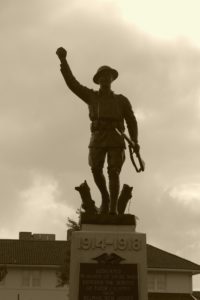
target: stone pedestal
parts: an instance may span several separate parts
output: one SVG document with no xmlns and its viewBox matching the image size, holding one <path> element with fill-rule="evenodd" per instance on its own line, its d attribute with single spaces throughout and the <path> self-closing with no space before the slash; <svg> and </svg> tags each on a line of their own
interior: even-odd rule
<svg viewBox="0 0 200 300">
<path fill-rule="evenodd" d="M 147 300 L 147 275 L 146 252 L 146 238 L 145 234 L 135 232 L 135 218 L 133 215 L 115 216 L 104 216 L 102 221 L 102 216 L 97 215 L 93 216 L 82 215 L 81 224 L 81 231 L 73 232 L 71 242 L 70 282 L 70 300 Z"/>
</svg>

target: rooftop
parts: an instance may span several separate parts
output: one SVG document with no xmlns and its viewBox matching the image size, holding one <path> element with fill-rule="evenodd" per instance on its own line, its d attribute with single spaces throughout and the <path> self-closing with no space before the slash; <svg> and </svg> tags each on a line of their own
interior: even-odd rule
<svg viewBox="0 0 200 300">
<path fill-rule="evenodd" d="M 28 240 L 8 240 L 0 240 L 0 264 L 7 265 L 36 265 L 40 266 L 42 265 L 49 266 L 62 265 L 66 256 L 66 252 L 68 247 L 68 242 L 64 241 L 60 241 Z"/>
<path fill-rule="evenodd" d="M 69 259 L 70 241 L 43 240 L 39 240 L 33 239 L 29 240 L 19 239 L 20 240 L 12 239 L 0 239 L 0 265 L 16 265 L 53 266 L 57 266 L 62 265 L 67 258 Z M 178 270 L 187 271 L 196 274 L 200 273 L 200 265 L 197 264 L 170 253 L 162 250 L 151 245 L 147 245 L 147 264 L 149 269 L 159 269 Z"/>
<path fill-rule="evenodd" d="M 191 271 L 195 274 L 200 273 L 200 265 L 197 264 L 190 261 L 168 252 L 160 249 L 151 245 L 147 245 L 147 258 L 148 268 L 170 269 L 181 270 L 186 270 Z"/>
<path fill-rule="evenodd" d="M 170 293 L 149 293 L 148 295 L 148 299 L 151 300 L 162 300 L 160 299 L 165 300 L 193 300 L 195 299 L 191 296 L 193 295 L 188 294 L 174 293 L 176 294 Z"/>
</svg>

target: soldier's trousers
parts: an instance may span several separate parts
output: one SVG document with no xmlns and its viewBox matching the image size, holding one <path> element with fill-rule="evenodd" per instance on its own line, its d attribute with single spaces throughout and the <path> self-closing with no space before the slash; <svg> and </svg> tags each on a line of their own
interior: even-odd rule
<svg viewBox="0 0 200 300">
<path fill-rule="evenodd" d="M 101 147 L 97 148 L 89 148 L 89 164 L 92 169 L 101 169 L 102 171 L 105 161 L 107 155 L 107 161 L 108 167 L 107 165 L 108 170 L 108 174 L 113 171 L 118 173 L 119 174 L 121 170 L 123 164 L 125 160 L 125 152 L 124 148 L 112 147 L 107 148 L 107 147 Z"/>
<path fill-rule="evenodd" d="M 101 192 L 102 198 L 101 212 L 105 214 L 108 210 L 112 214 L 117 214 L 117 202 L 119 194 L 120 184 L 119 179 L 119 175 L 123 164 L 125 160 L 125 152 L 123 148 L 112 148 L 90 148 L 89 157 L 89 164 L 91 167 L 94 179 L 96 184 Z M 107 155 L 107 159 L 108 167 L 107 165 L 109 180 L 109 189 L 110 195 L 108 192 L 104 175 L 103 174 L 103 168 L 105 161 Z"/>
</svg>

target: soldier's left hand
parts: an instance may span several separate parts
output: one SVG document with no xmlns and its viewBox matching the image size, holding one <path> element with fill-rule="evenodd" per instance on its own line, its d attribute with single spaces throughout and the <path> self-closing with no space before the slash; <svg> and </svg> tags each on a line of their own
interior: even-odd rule
<svg viewBox="0 0 200 300">
<path fill-rule="evenodd" d="M 135 152 L 139 152 L 140 150 L 140 145 L 139 144 L 134 142 L 135 146 L 134 147 Z"/>
</svg>

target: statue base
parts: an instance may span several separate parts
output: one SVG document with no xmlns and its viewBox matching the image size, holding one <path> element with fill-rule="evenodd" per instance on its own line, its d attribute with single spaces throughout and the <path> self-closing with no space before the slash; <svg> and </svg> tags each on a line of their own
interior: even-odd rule
<svg viewBox="0 0 200 300">
<path fill-rule="evenodd" d="M 71 244 L 70 277 L 70 300 L 147 300 L 147 279 L 146 246 L 146 235 L 144 234 L 135 232 L 135 216 L 131 215 L 119 215 L 115 216 L 105 215 L 92 215 L 85 213 L 81 213 L 81 230 L 72 233 Z"/>
<path fill-rule="evenodd" d="M 97 214 L 81 213 L 81 215 L 80 219 L 81 225 L 87 224 L 104 225 L 104 226 L 111 225 L 127 225 L 136 227 L 136 218 L 134 215 L 130 214 L 117 215 L 101 214 Z"/>
</svg>

